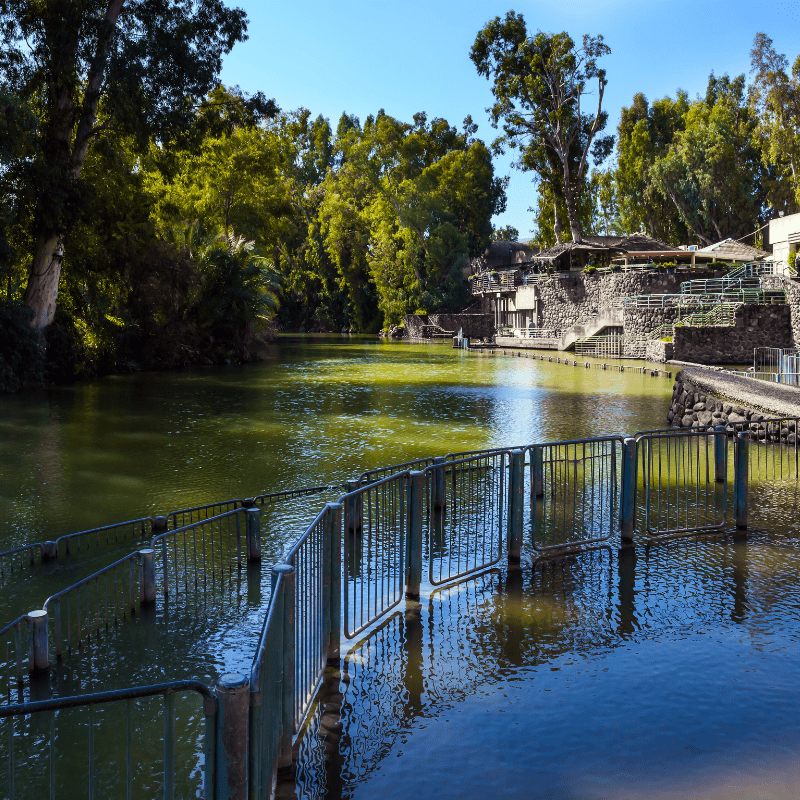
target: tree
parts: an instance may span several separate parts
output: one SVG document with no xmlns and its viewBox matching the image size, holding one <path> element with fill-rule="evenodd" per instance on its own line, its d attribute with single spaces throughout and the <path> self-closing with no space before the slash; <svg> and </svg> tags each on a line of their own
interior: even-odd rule
<svg viewBox="0 0 800 800">
<path fill-rule="evenodd" d="M 656 161 L 665 157 L 676 136 L 685 127 L 684 116 L 690 109 L 686 93 L 679 89 L 675 101 L 667 97 L 650 103 L 642 93 L 636 94 L 630 107 L 623 107 L 618 128 L 617 149 L 617 167 L 614 175 L 617 186 L 620 228 L 627 234 L 646 231 L 653 237 L 668 242 L 683 242 L 688 236 L 688 232 L 673 202 L 656 188 L 651 172 Z"/>
<path fill-rule="evenodd" d="M 28 178 L 35 188 L 32 256 L 25 299 L 34 312 L 33 326 L 40 329 L 52 321 L 56 307 L 64 237 L 70 231 L 82 200 L 81 171 L 91 144 L 100 137 L 115 137 L 127 131 L 144 142 L 151 134 L 163 142 L 190 128 L 197 111 L 197 104 L 216 82 L 222 55 L 245 37 L 246 19 L 243 10 L 227 8 L 221 0 L 181 0 L 172 3 L 137 0 L 0 0 L 0 28 L 2 39 L 2 75 L 6 90 L 35 103 L 38 120 L 38 139 Z M 253 104 L 267 111 L 267 100 L 258 95 Z"/>
<path fill-rule="evenodd" d="M 757 33 L 751 51 L 751 71 L 753 83 L 750 89 L 749 105 L 759 119 L 756 134 L 761 146 L 764 166 L 776 170 L 778 181 L 771 180 L 768 187 L 770 204 L 774 210 L 793 211 L 800 205 L 800 55 L 796 60 L 789 75 L 789 64 L 786 56 L 775 51 L 772 39 L 763 33 Z M 788 179 L 791 183 L 791 192 L 782 191 L 781 179 Z"/>
<path fill-rule="evenodd" d="M 258 241 L 260 246 L 265 246 L 270 238 L 271 224 L 275 218 L 291 211 L 283 182 L 279 179 L 280 145 L 277 134 L 250 115 L 238 113 L 237 107 L 244 104 L 244 96 L 238 91 L 219 86 L 210 93 L 204 105 L 214 111 L 214 119 L 201 123 L 205 133 L 199 143 L 185 148 L 171 148 L 167 151 L 154 142 L 142 165 L 148 175 L 148 188 L 156 200 L 154 217 L 169 225 L 181 221 L 202 219 L 207 226 L 220 227 L 228 234 L 233 232 Z"/>
<path fill-rule="evenodd" d="M 493 230 L 491 235 L 492 241 L 519 241 L 519 230 L 510 225 L 508 225 Z"/>
<path fill-rule="evenodd" d="M 377 291 L 379 309 L 385 325 L 420 307 L 455 309 L 466 300 L 466 286 L 463 275 L 468 257 L 484 251 L 491 238 L 491 217 L 505 209 L 505 181 L 495 177 L 489 150 L 482 141 L 473 138 L 476 128 L 468 117 L 461 132 L 440 118 L 429 123 L 425 114 L 416 114 L 413 123 L 403 123 L 382 111 L 360 126 L 348 118 L 340 122 L 332 169 L 321 187 L 325 196 L 319 210 L 325 247 L 348 290 L 359 330 L 374 324 L 365 291 L 371 284 Z"/>
<path fill-rule="evenodd" d="M 542 182 L 550 185 L 554 198 L 554 219 L 556 238 L 560 240 L 560 216 L 557 212 L 559 198 L 563 198 L 573 242 L 580 242 L 581 236 L 578 203 L 585 186 L 590 150 L 597 165 L 607 156 L 613 146 L 613 137 L 596 138 L 607 124 L 607 113 L 601 109 L 606 82 L 606 72 L 598 66 L 598 59 L 611 52 L 602 37 L 585 35 L 579 48 L 567 33 L 547 34 L 540 31 L 533 37 L 529 37 L 522 15 L 509 10 L 504 20 L 496 16 L 477 36 L 470 55 L 479 73 L 493 81 L 492 92 L 496 103 L 488 110 L 495 128 L 502 119 L 504 135 L 495 143 L 499 150 L 506 144 L 521 151 L 519 167 L 536 171 Z M 593 116 L 582 111 L 582 101 L 593 81 L 597 84 L 597 108 Z"/>
<path fill-rule="evenodd" d="M 702 244 L 708 245 L 728 237 L 741 238 L 756 228 L 765 199 L 762 167 L 760 153 L 753 140 L 757 121 L 745 102 L 745 80 L 743 74 L 732 80 L 728 75 L 718 78 L 711 74 L 705 99 L 693 102 L 684 116 L 685 128 L 677 133 L 666 154 L 655 162 L 651 171 L 653 184 L 663 197 L 671 201 L 689 232 Z"/>
</svg>

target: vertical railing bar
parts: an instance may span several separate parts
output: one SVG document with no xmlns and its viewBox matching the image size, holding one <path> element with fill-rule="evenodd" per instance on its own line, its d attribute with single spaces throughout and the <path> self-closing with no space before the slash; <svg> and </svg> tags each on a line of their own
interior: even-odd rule
<svg viewBox="0 0 800 800">
<path fill-rule="evenodd" d="M 55 769 L 55 721 L 56 713 L 54 709 L 49 712 L 49 790 L 50 800 L 55 800 L 56 794 Z"/>
<path fill-rule="evenodd" d="M 132 800 L 132 783 L 133 779 L 132 758 L 132 706 L 133 702 L 131 698 L 126 701 L 126 796 L 126 800 Z"/>
</svg>

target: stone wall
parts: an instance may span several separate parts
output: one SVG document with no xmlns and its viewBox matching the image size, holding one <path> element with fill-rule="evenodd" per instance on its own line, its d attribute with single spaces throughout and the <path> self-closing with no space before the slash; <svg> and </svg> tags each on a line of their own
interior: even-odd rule
<svg viewBox="0 0 800 800">
<path fill-rule="evenodd" d="M 464 336 L 475 339 L 494 336 L 494 314 L 473 313 L 461 314 L 442 314 L 414 315 L 406 315 L 404 319 L 405 336 L 417 338 L 423 338 L 423 325 L 436 325 L 447 331 L 452 331 L 457 334 L 460 328 Z"/>
<path fill-rule="evenodd" d="M 791 310 L 788 305 L 742 305 L 736 310 L 735 327 L 675 327 L 673 358 L 678 360 L 706 364 L 753 364 L 753 348 L 762 346 L 775 347 L 792 347 L 792 329 Z"/>
<path fill-rule="evenodd" d="M 685 371 L 680 371 L 676 377 L 670 408 L 667 419 L 671 427 L 712 430 L 717 426 L 729 423 L 740 423 L 743 429 L 749 431 L 751 438 L 776 441 L 780 440 L 793 445 L 796 440 L 796 424 L 790 421 L 780 426 L 768 424 L 770 419 L 776 418 L 735 402 L 729 402 L 725 397 L 716 397 L 692 381 Z"/>
<path fill-rule="evenodd" d="M 788 279 L 783 282 L 787 298 L 787 303 L 791 310 L 791 323 L 793 346 L 800 347 L 800 284 L 790 279 Z"/>
<path fill-rule="evenodd" d="M 630 307 L 624 309 L 623 314 L 624 323 L 623 329 L 626 336 L 643 336 L 650 333 L 663 324 L 676 322 L 679 316 L 680 309 L 673 307 L 659 308 Z"/>
<path fill-rule="evenodd" d="M 725 272 L 721 270 L 696 270 L 691 273 L 670 273 L 654 271 L 638 271 L 593 275 L 580 274 L 566 278 L 553 277 L 537 285 L 539 317 L 538 324 L 543 329 L 563 329 L 572 325 L 578 317 L 586 313 L 594 313 L 615 298 L 626 296 L 679 293 L 681 282 L 691 279 L 705 279 L 719 277 Z"/>
</svg>

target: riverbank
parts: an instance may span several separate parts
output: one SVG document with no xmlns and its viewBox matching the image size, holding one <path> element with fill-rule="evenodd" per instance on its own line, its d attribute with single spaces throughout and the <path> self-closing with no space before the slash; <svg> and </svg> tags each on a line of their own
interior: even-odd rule
<svg viewBox="0 0 800 800">
<path fill-rule="evenodd" d="M 768 418 L 800 418 L 800 387 L 787 386 L 764 380 L 725 373 L 718 368 L 709 368 L 693 364 L 683 364 L 684 368 L 677 374 L 667 420 L 672 427 L 703 428 L 731 423 L 754 423 L 764 428 Z M 795 439 L 794 423 L 780 426 L 780 440 L 793 444 Z"/>
</svg>

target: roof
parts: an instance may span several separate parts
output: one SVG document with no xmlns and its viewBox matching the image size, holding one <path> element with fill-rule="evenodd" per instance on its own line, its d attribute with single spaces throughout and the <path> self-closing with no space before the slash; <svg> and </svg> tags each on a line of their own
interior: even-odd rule
<svg viewBox="0 0 800 800">
<path fill-rule="evenodd" d="M 642 233 L 636 233 L 626 236 L 585 236 L 581 238 L 584 243 L 594 244 L 621 250 L 625 252 L 634 251 L 638 252 L 647 251 L 674 251 L 676 248 L 668 244 L 650 237 Z"/>
<path fill-rule="evenodd" d="M 578 251 L 591 252 L 620 252 L 625 253 L 634 252 L 638 254 L 649 253 L 659 254 L 679 252 L 677 248 L 643 234 L 634 234 L 629 236 L 588 236 L 582 237 L 582 242 L 576 243 L 571 241 L 558 243 L 541 251 L 532 258 L 536 260 L 553 261 L 565 253 Z"/>
<path fill-rule="evenodd" d="M 472 266 L 481 269 L 516 266 L 530 261 L 536 252 L 528 243 L 515 241 L 493 241 L 481 255 L 471 260 Z"/>
<path fill-rule="evenodd" d="M 764 251 L 735 240 L 728 238 L 710 246 L 696 250 L 695 252 L 701 254 L 711 254 L 717 258 L 741 261 L 746 261 L 759 260 L 764 258 L 769 254 Z"/>
</svg>

